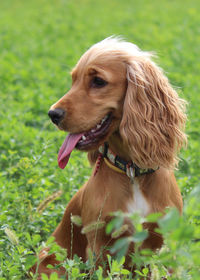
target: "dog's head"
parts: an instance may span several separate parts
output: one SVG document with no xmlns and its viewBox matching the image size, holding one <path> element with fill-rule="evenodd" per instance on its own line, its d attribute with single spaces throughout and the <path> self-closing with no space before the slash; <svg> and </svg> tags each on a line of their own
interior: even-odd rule
<svg viewBox="0 0 200 280">
<path fill-rule="evenodd" d="M 60 151 L 60 167 L 63 168 L 68 160 L 68 156 L 74 147 L 81 150 L 89 151 L 97 149 L 103 142 L 108 141 L 111 135 L 116 132 L 120 135 L 124 145 L 129 151 L 131 159 L 139 166 L 145 168 L 151 168 L 157 166 L 172 167 L 177 163 L 176 154 L 186 139 L 185 135 L 182 131 L 186 117 L 184 111 L 184 101 L 179 98 L 176 92 L 170 85 L 167 79 L 160 68 L 151 60 L 151 54 L 140 50 L 136 45 L 112 37 L 104 40 L 94 45 L 82 56 L 72 72 L 72 86 L 68 93 L 52 106 L 49 112 L 49 115 L 54 123 L 61 129 L 70 132 L 68 137 Z"/>
</svg>

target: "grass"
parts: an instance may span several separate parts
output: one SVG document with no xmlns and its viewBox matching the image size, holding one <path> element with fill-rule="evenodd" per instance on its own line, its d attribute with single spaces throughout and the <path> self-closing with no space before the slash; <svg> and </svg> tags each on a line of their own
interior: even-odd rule
<svg viewBox="0 0 200 280">
<path fill-rule="evenodd" d="M 200 17 L 199 11 L 200 5 L 198 0 L 174 1 L 122 0 L 102 1 L 82 0 L 77 1 L 67 0 L 29 0 L 9 0 L 0 2 L 0 98 L 1 102 L 0 119 L 0 229 L 0 280 L 27 279 L 27 270 L 33 260 L 32 254 L 41 242 L 47 240 L 61 218 L 67 203 L 80 186 L 86 181 L 91 171 L 84 153 L 74 151 L 67 168 L 63 171 L 58 168 L 56 159 L 58 150 L 65 137 L 64 133 L 58 132 L 48 119 L 47 112 L 50 106 L 70 88 L 70 77 L 69 72 L 81 55 L 90 45 L 112 34 L 121 35 L 145 50 L 153 50 L 158 54 L 160 67 L 164 68 L 172 84 L 178 87 L 179 94 L 188 101 L 188 112 L 187 133 L 189 137 L 188 150 L 182 151 L 180 169 L 176 174 L 185 201 L 184 216 L 179 220 L 174 212 L 168 212 L 169 221 L 175 221 L 171 224 L 165 221 L 166 228 L 161 221 L 161 227 L 167 238 L 168 251 L 164 251 L 148 260 L 155 271 L 155 277 L 161 277 L 165 264 L 176 268 L 178 272 L 173 276 L 168 276 L 168 279 L 199 279 L 199 243 L 193 242 L 199 238 L 199 227 L 200 207 L 198 203 L 200 196 L 199 188 L 200 152 L 200 119 L 199 110 L 200 98 L 199 61 L 200 29 L 199 25 Z M 82 265 L 78 259 L 65 264 L 72 278 L 77 280 Z M 123 261 L 116 263 L 110 259 L 111 273 L 110 278 L 122 274 L 125 279 L 130 276 L 122 269 Z M 62 189 L 62 195 L 53 200 L 41 211 L 36 211 L 37 207 L 51 195 Z M 100 280 L 102 276 L 100 268 L 94 277 Z M 139 261 L 143 261 L 144 256 L 134 256 Z M 137 280 L 141 277 L 138 272 Z M 55 275 L 51 279 L 57 279 Z"/>
</svg>

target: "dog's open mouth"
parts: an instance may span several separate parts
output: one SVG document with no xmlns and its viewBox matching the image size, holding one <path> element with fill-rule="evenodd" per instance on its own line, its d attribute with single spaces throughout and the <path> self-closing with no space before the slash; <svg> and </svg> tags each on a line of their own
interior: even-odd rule
<svg viewBox="0 0 200 280">
<path fill-rule="evenodd" d="M 64 169 L 67 164 L 70 157 L 71 151 L 75 148 L 82 150 L 86 150 L 99 142 L 107 133 L 109 128 L 112 121 L 112 115 L 113 114 L 109 113 L 94 127 L 88 131 L 77 134 L 68 134 L 61 148 L 60 149 L 58 156 L 58 164 L 60 168 Z"/>
</svg>

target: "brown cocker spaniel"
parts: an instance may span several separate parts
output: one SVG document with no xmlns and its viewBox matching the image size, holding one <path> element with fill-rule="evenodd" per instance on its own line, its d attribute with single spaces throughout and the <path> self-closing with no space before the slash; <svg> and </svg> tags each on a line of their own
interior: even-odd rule
<svg viewBox="0 0 200 280">
<path fill-rule="evenodd" d="M 109 248 L 115 241 L 111 236 L 106 234 L 105 229 L 106 225 L 110 220 L 110 213 L 117 211 L 128 213 L 138 212 L 144 217 L 151 213 L 158 212 L 164 213 L 166 207 L 176 207 L 181 213 L 182 209 L 182 198 L 173 171 L 178 162 L 177 153 L 186 141 L 186 137 L 183 131 L 186 119 L 185 110 L 185 103 L 172 87 L 163 72 L 151 59 L 152 53 L 142 51 L 135 45 L 114 37 L 110 37 L 92 46 L 80 59 L 72 72 L 72 87 L 65 95 L 50 108 L 49 115 L 52 121 L 60 129 L 69 133 L 60 150 L 58 157 L 58 164 L 63 170 L 68 162 L 71 152 L 75 148 L 81 151 L 87 151 L 89 159 L 94 167 L 91 176 L 86 184 L 79 190 L 68 204 L 62 220 L 54 232 L 55 241 L 68 252 L 72 252 L 72 256 L 76 254 L 86 261 L 89 249 L 95 254 L 97 267 L 106 261 L 106 256 L 109 252 Z M 162 247 L 162 236 L 154 232 L 156 224 L 150 223 L 145 223 L 144 227 L 148 229 L 150 235 L 143 243 L 142 248 L 149 248 L 153 250 Z M 38 272 L 49 275 L 55 270 L 45 267 L 49 264 L 59 264 L 54 255 L 47 255 L 45 248 L 41 253 L 41 261 Z M 83 228 L 100 220 L 104 226 L 97 230 L 93 230 L 83 233 Z M 71 215 L 82 217 L 82 227 L 74 225 L 72 229 Z M 122 236 L 131 236 L 134 230 L 129 220 L 123 222 L 128 225 L 127 229 Z M 125 267 L 129 267 L 130 260 L 128 255 L 134 251 L 134 244 L 130 244 L 125 263 Z M 55 271 L 60 275 L 66 274 L 63 267 Z"/>
</svg>

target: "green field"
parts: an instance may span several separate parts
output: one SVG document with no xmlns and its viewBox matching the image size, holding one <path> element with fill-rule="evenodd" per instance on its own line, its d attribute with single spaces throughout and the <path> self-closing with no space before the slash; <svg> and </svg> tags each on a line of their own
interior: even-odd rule
<svg viewBox="0 0 200 280">
<path fill-rule="evenodd" d="M 180 169 L 175 173 L 184 198 L 184 212 L 180 220 L 175 212 L 169 212 L 165 222 L 160 224 L 166 239 L 166 244 L 162 251 L 149 258 L 142 256 L 134 256 L 138 262 L 150 263 L 154 273 L 153 279 L 161 279 L 161 275 L 166 275 L 166 267 L 174 268 L 175 273 L 166 279 L 200 279 L 200 202 L 200 77 L 200 63 L 199 59 L 200 47 L 200 0 L 151 1 L 145 0 L 60 0 L 0 0 L 0 173 L 0 280 L 27 279 L 27 270 L 34 261 L 34 251 L 38 252 L 42 242 L 46 241 L 61 219 L 66 205 L 75 192 L 87 179 L 91 171 L 87 159 L 86 154 L 74 151 L 69 164 L 64 171 L 57 167 L 57 153 L 65 137 L 64 133 L 57 130 L 50 122 L 47 115 L 49 107 L 69 89 L 71 84 L 70 71 L 83 52 L 91 45 L 111 35 L 121 35 L 144 50 L 157 52 L 157 61 L 165 71 L 171 82 L 177 89 L 181 97 L 188 101 L 188 120 L 187 125 L 188 149 L 181 151 Z M 71 279 L 86 279 L 85 275 L 78 278 L 80 266 L 77 259 L 72 263 L 64 262 Z M 113 263 L 109 279 L 123 275 L 121 279 L 132 279 L 122 271 L 121 263 Z M 36 211 L 37 207 L 51 195 L 62 189 L 62 194 L 45 206 L 43 211 Z M 90 279 L 101 279 L 101 268 Z M 138 272 L 137 279 L 142 279 Z M 58 278 L 55 274 L 51 280 Z"/>
</svg>

